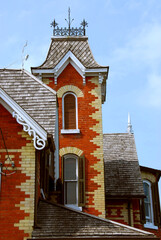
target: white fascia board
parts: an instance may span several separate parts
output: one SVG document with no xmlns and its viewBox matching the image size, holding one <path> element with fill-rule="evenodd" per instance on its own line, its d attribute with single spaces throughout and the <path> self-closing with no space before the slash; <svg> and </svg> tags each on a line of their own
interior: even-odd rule
<svg viewBox="0 0 161 240">
<path fill-rule="evenodd" d="M 71 51 L 68 51 L 67 53 L 56 66 L 55 65 L 54 72 L 58 73 L 57 74 L 57 76 L 59 76 L 61 72 L 62 72 L 69 62 L 72 64 L 81 75 L 82 77 L 84 72 L 85 72 L 85 68 L 82 64 L 75 56 Z"/>
<path fill-rule="evenodd" d="M 86 68 L 85 73 L 108 73 L 108 69 L 106 68 L 94 68 L 92 69 L 87 69 Z"/>
<path fill-rule="evenodd" d="M 18 105 L 4 90 L 0 88 L 0 99 L 1 97 L 3 101 L 10 106 L 13 110 L 14 111 L 21 117 L 22 117 L 29 126 L 44 140 L 46 141 L 47 139 L 47 132 L 37 123 Z"/>
<path fill-rule="evenodd" d="M 36 73 L 40 74 L 45 73 L 49 73 L 54 74 L 54 70 L 52 69 L 32 69 L 32 73 Z"/>
</svg>

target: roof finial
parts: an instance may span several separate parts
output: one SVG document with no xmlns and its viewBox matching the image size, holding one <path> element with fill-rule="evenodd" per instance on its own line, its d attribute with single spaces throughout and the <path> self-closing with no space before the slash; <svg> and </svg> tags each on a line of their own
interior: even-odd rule
<svg viewBox="0 0 161 240">
<path fill-rule="evenodd" d="M 133 133 L 132 125 L 131 124 L 131 120 L 130 113 L 128 113 L 128 123 L 127 132 L 129 133 Z"/>
<path fill-rule="evenodd" d="M 66 23 L 67 21 L 68 27 L 66 28 L 67 27 L 63 28 L 59 28 L 57 23 L 54 18 L 54 20 L 51 24 L 50 23 L 51 27 L 53 27 L 53 36 L 85 36 L 86 34 L 86 27 L 88 27 L 88 23 L 87 23 L 84 18 L 83 20 L 80 25 L 82 25 L 79 28 L 75 27 L 77 28 L 72 27 L 71 29 L 71 23 L 72 23 L 74 19 L 75 18 L 71 19 L 71 11 L 69 6 L 68 11 L 68 19 L 65 19 Z"/>
<path fill-rule="evenodd" d="M 70 28 L 71 24 L 74 19 L 71 20 L 70 15 L 70 11 L 71 13 L 70 8 L 69 6 L 68 11 L 68 19 L 69 20 L 65 19 L 67 21 L 69 30 L 70 30 Z"/>
</svg>

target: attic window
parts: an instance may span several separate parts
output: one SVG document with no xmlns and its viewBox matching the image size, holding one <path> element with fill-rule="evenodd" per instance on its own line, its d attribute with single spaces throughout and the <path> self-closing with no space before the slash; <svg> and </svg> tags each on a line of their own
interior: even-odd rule
<svg viewBox="0 0 161 240">
<path fill-rule="evenodd" d="M 68 92 L 64 94 L 62 100 L 62 120 L 63 130 L 62 128 L 61 133 L 65 134 L 74 133 L 78 133 L 81 131 L 78 128 L 78 121 L 77 104 L 77 96 L 72 92 Z"/>
</svg>

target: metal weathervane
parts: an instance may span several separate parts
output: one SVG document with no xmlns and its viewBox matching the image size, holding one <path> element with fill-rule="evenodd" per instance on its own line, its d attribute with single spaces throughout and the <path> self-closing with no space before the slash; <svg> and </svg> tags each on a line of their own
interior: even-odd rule
<svg viewBox="0 0 161 240">
<path fill-rule="evenodd" d="M 68 21 L 66 18 L 65 21 L 67 22 L 68 26 L 68 28 L 64 27 L 66 28 L 59 28 L 58 26 L 58 22 L 57 24 L 54 18 L 54 20 L 51 24 L 50 23 L 51 27 L 53 27 L 53 35 L 56 36 L 85 36 L 86 34 L 86 27 L 88 27 L 88 23 L 87 23 L 84 18 L 83 20 L 80 25 L 82 25 L 78 28 L 74 28 L 72 27 L 71 29 L 71 24 L 74 20 L 75 19 L 71 19 L 71 12 L 69 7 L 68 12 Z"/>
</svg>

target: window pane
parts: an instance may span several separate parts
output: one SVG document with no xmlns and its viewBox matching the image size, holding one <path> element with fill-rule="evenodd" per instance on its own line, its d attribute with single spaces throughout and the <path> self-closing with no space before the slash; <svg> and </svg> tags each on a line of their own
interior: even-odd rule
<svg viewBox="0 0 161 240">
<path fill-rule="evenodd" d="M 145 213 L 146 217 L 150 218 L 150 214 L 149 209 L 150 211 L 149 206 L 149 204 L 145 202 L 144 205 L 145 203 Z"/>
<path fill-rule="evenodd" d="M 151 222 L 152 221 L 151 217 L 152 217 L 151 213 L 152 215 L 151 210 L 152 210 L 151 207 L 151 202 L 150 189 L 150 185 L 147 183 L 145 182 L 143 183 L 144 191 L 146 198 L 144 199 L 145 211 L 146 220 L 147 222 Z"/>
<path fill-rule="evenodd" d="M 146 183 L 144 183 L 144 192 L 146 197 L 145 201 L 146 199 L 146 202 L 150 202 L 150 198 L 149 185 Z"/>
<path fill-rule="evenodd" d="M 68 158 L 64 160 L 64 180 L 76 180 L 76 159 L 72 158 Z"/>
<path fill-rule="evenodd" d="M 65 197 L 66 204 L 76 204 L 76 184 L 78 183 L 74 182 L 65 182 L 65 187 L 66 199 Z"/>
<path fill-rule="evenodd" d="M 75 96 L 72 94 L 67 94 L 64 98 L 64 119 L 65 129 L 76 129 L 76 109 Z"/>
</svg>

